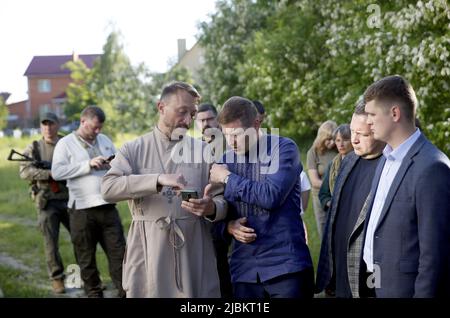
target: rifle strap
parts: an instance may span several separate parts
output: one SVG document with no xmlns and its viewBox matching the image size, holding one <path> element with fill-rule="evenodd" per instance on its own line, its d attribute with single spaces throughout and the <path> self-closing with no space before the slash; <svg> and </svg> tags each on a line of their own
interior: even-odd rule
<svg viewBox="0 0 450 318">
<path fill-rule="evenodd" d="M 33 147 L 32 154 L 34 159 L 38 161 L 41 161 L 41 157 L 39 149 L 39 145 L 38 141 L 34 140 L 32 144 L 33 145 L 32 149 Z"/>
</svg>

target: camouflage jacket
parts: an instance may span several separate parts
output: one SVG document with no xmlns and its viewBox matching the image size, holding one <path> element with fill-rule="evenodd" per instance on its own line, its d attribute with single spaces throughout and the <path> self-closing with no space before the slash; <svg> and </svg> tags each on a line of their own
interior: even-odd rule
<svg viewBox="0 0 450 318">
<path fill-rule="evenodd" d="M 20 166 L 20 178 L 30 181 L 30 194 L 38 209 L 44 209 L 49 199 L 50 200 L 55 199 L 68 200 L 68 190 L 64 181 L 56 181 L 51 178 L 51 170 L 47 169 L 41 169 L 36 167 L 30 162 L 22 162 Z M 29 145 L 24 152 L 24 154 L 37 160 L 52 161 L 53 154 L 56 144 L 46 143 L 43 138 L 36 142 L 36 148 L 33 143 Z M 58 136 L 58 140 L 63 137 Z"/>
</svg>

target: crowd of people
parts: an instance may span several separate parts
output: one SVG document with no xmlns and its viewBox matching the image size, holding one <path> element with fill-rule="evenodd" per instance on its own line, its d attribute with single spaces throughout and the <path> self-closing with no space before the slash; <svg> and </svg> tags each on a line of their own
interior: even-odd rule
<svg viewBox="0 0 450 318">
<path fill-rule="evenodd" d="M 327 296 L 342 298 L 377 297 L 450 297 L 450 160 L 428 140 L 418 128 L 416 116 L 417 100 L 412 86 L 402 77 L 397 75 L 383 78 L 369 86 L 357 102 L 350 122 L 339 125 L 330 120 L 321 124 L 303 167 L 297 145 L 290 138 L 268 133 L 262 126 L 266 114 L 262 102 L 237 96 L 224 101 L 219 113 L 213 104 L 200 104 L 200 94 L 191 84 L 174 81 L 163 88 L 157 105 L 158 121 L 152 130 L 116 150 L 112 141 L 100 132 L 107 118 L 101 107 L 89 106 L 81 112 L 79 129 L 63 137 L 58 134 L 59 120 L 54 113 L 46 113 L 41 119 L 42 139 L 33 142 L 24 152 L 35 159 L 51 161 L 51 169 L 42 169 L 25 162 L 21 164 L 20 176 L 30 182 L 44 239 L 48 272 L 55 293 L 64 293 L 64 268 L 58 249 L 60 223 L 69 230 L 87 297 L 103 297 L 103 287 L 96 261 L 96 247 L 99 242 L 108 259 L 110 276 L 118 292 L 117 297 L 211 298 L 311 298 L 324 291 Z M 307 229 L 302 219 L 308 204 L 310 193 L 321 245 L 318 269 L 314 270 L 308 243 Z M 127 200 L 132 219 L 126 240 L 116 203 Z M 189 130 L 194 120 L 202 138 L 190 136 Z"/>
</svg>

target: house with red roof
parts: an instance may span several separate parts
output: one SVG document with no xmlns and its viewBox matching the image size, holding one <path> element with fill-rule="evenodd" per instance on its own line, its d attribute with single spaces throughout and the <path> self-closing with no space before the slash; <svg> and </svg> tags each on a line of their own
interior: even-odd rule
<svg viewBox="0 0 450 318">
<path fill-rule="evenodd" d="M 28 100 L 16 102 L 8 105 L 9 117 L 11 119 L 8 125 L 12 128 L 23 128 L 38 127 L 40 114 L 49 111 L 55 112 L 59 117 L 64 118 L 63 109 L 63 104 L 66 99 L 66 89 L 71 81 L 70 74 L 70 70 L 63 66 L 68 62 L 80 59 L 85 63 L 87 67 L 92 68 L 95 60 L 102 56 L 99 54 L 79 55 L 74 54 L 70 55 L 46 56 L 34 56 L 31 61 L 24 74 L 27 78 L 28 84 Z"/>
</svg>

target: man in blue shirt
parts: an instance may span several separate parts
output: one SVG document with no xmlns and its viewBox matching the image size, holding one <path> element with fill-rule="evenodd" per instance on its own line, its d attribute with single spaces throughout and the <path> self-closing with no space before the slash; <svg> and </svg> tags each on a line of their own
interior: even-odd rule
<svg viewBox="0 0 450 318">
<path fill-rule="evenodd" d="M 222 233 L 225 237 L 231 234 L 233 238 L 230 267 L 234 296 L 238 298 L 261 298 L 265 297 L 298 298 L 307 298 L 313 296 L 314 277 L 310 253 L 305 241 L 305 234 L 300 215 L 300 181 L 299 176 L 302 169 L 296 144 L 290 139 L 273 135 L 259 134 L 259 123 L 255 106 L 250 100 L 240 97 L 233 97 L 226 101 L 218 118 L 228 144 L 234 150 L 224 154 L 223 163 L 214 165 L 211 171 L 211 182 L 225 184 L 224 198 L 229 202 L 228 223 L 223 224 Z"/>
</svg>

